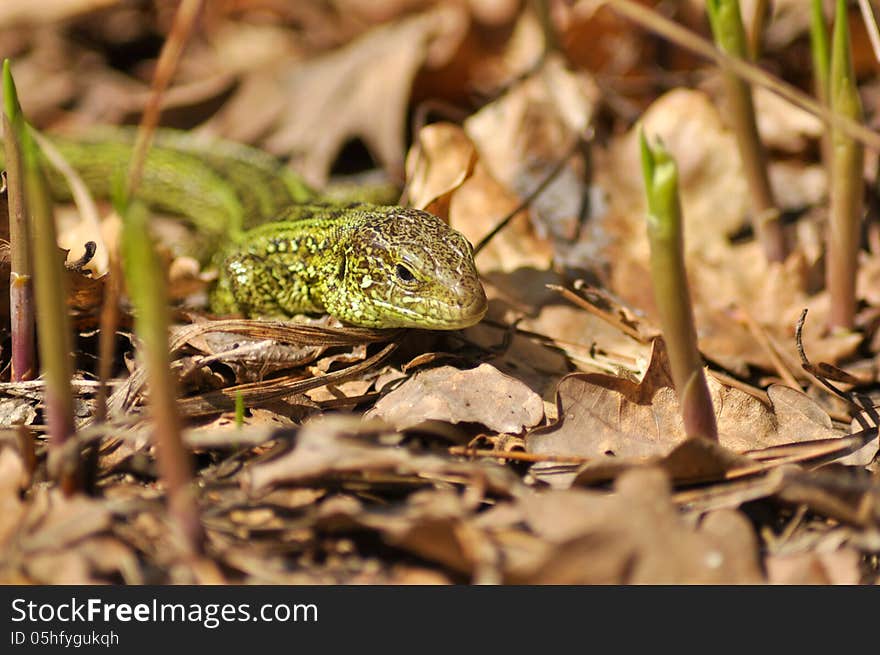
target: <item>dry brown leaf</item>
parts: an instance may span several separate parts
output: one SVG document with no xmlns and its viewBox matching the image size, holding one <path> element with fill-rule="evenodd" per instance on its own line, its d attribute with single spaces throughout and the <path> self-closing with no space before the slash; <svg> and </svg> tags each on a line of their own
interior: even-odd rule
<svg viewBox="0 0 880 655">
<path fill-rule="evenodd" d="M 670 451 L 675 444 L 684 440 L 684 431 L 664 353 L 655 344 L 651 364 L 640 382 L 602 374 L 571 374 L 561 381 L 557 390 L 558 423 L 533 431 L 526 438 L 527 451 L 541 454 L 570 455 L 589 457 L 645 457 Z"/>
<path fill-rule="evenodd" d="M 292 66 L 285 62 L 275 70 L 254 73 L 211 122 L 210 129 L 237 140 L 252 141 L 269 131 L 262 144 L 275 154 L 292 156 L 292 165 L 310 182 L 321 187 L 326 180 L 335 157 L 348 139 L 361 138 L 378 162 L 394 177 L 402 177 L 406 112 L 413 78 L 426 61 L 438 66 L 454 49 L 467 28 L 467 15 L 459 6 L 441 5 L 429 11 L 375 28 L 338 51 Z"/>
<path fill-rule="evenodd" d="M 503 219 L 521 205 L 518 198 L 489 174 L 482 162 L 478 161 L 471 176 L 453 193 L 450 202 L 449 217 L 450 225 L 461 232 L 473 243 L 478 243 Z M 527 219 L 528 213 L 521 210 L 508 226 L 494 237 L 476 256 L 476 262 L 481 271 L 501 270 L 509 272 L 518 269 L 536 270 L 540 271 L 548 268 L 552 258 L 552 249 L 549 241 L 537 237 Z"/>
<path fill-rule="evenodd" d="M 3 446 L 0 450 L 0 551 L 6 550 L 18 529 L 26 508 L 19 497 L 21 488 L 27 477 L 24 465 L 20 456 L 11 448 Z"/>
<path fill-rule="evenodd" d="M 686 439 L 665 352 L 656 340 L 648 370 L 640 382 L 599 374 L 572 374 L 563 379 L 558 388 L 557 403 L 560 420 L 552 426 L 531 432 L 526 439 L 527 451 L 536 453 L 563 456 L 576 456 L 603 459 L 610 456 L 627 459 L 666 455 Z M 843 431 L 834 429 L 827 414 L 807 394 L 779 385 L 772 386 L 768 392 L 771 408 L 750 394 L 722 385 L 710 376 L 709 384 L 718 423 L 720 445 L 737 453 L 783 444 L 842 437 Z M 548 467 L 548 481 L 563 486 L 571 482 L 572 471 L 566 471 L 561 476 L 557 467 Z"/>
<path fill-rule="evenodd" d="M 38 3 L 22 2 L 4 2 L 0 8 L 0 25 L 9 26 L 20 24 L 39 24 L 56 22 L 75 15 L 103 8 L 119 3 L 119 0 L 42 0 Z"/>
<path fill-rule="evenodd" d="M 712 480 L 724 479 L 726 473 L 739 467 L 750 466 L 754 464 L 753 460 L 735 453 L 714 442 L 705 439 L 693 438 L 685 440 L 678 444 L 667 454 L 661 457 L 637 458 L 605 458 L 586 463 L 578 469 L 574 484 L 581 486 L 588 486 L 612 480 L 626 470 L 635 466 L 651 466 L 664 470 L 675 483 L 691 483 Z M 534 474 L 540 473 L 542 469 L 539 463 L 533 469 Z"/>
<path fill-rule="evenodd" d="M 516 333 L 505 352 L 493 360 L 493 364 L 503 373 L 513 377 L 524 384 L 546 401 L 552 401 L 555 396 L 555 390 L 561 378 L 571 371 L 571 365 L 566 356 L 556 348 L 544 345 L 538 341 Z M 495 346 L 503 336 L 498 329 L 494 329 L 484 323 L 468 329 L 466 334 L 468 338 L 476 343 L 488 348 Z M 551 407 L 555 412 L 555 406 L 550 402 Z M 545 413 L 549 403 L 545 402 Z"/>
<path fill-rule="evenodd" d="M 357 523 L 378 531 L 388 543 L 407 550 L 429 560 L 438 562 L 459 572 L 472 572 L 493 563 L 498 558 L 487 534 L 469 524 L 467 520 L 473 508 L 456 492 L 431 490 L 412 494 L 405 506 L 395 511 L 368 511 L 360 513 L 356 518 Z"/>
<path fill-rule="evenodd" d="M 507 494 L 520 487 L 519 479 L 508 469 L 497 466 L 486 466 L 480 462 L 457 462 L 433 455 L 419 455 L 401 447 L 380 445 L 387 442 L 394 444 L 399 441 L 399 435 L 377 422 L 364 422 L 359 417 L 343 415 L 326 415 L 306 422 L 297 435 L 294 450 L 264 464 L 251 466 L 245 474 L 244 483 L 251 491 L 260 491 L 285 483 L 295 483 L 327 477 L 333 479 L 344 476 L 359 478 L 365 475 L 378 480 L 384 472 L 390 481 L 406 477 L 412 484 L 414 475 L 423 482 L 435 476 L 445 480 L 452 476 L 463 481 L 474 479 L 480 480 L 480 486 L 497 490 Z"/>
<path fill-rule="evenodd" d="M 650 138 L 660 137 L 678 164 L 686 249 L 690 252 L 704 251 L 726 244 L 726 235 L 733 233 L 743 225 L 748 213 L 749 197 L 733 135 L 725 129 L 718 112 L 704 93 L 682 89 L 676 89 L 660 97 L 646 111 L 641 121 L 646 135 Z M 601 185 L 609 196 L 611 207 L 600 229 L 620 240 L 606 257 L 647 261 L 647 238 L 645 232 L 645 196 L 639 161 L 637 130 L 633 129 L 611 143 L 606 157 L 597 162 L 596 169 Z"/>
<path fill-rule="evenodd" d="M 858 552 L 850 547 L 830 552 L 809 552 L 786 554 L 771 554 L 765 560 L 768 582 L 772 584 L 807 585 L 827 584 L 848 585 L 860 584 L 861 576 L 860 569 L 861 557 Z"/>
<path fill-rule="evenodd" d="M 330 385 L 307 391 L 305 395 L 314 402 L 335 401 L 351 398 L 357 398 L 367 393 L 373 385 L 373 381 L 357 380 L 352 380 L 335 385 Z M 349 409 L 353 409 L 353 405 Z"/>
<path fill-rule="evenodd" d="M 497 100 L 488 104 L 465 121 L 465 131 L 472 141 L 492 176 L 522 197 L 529 195 L 554 164 L 565 159 L 575 140 L 583 136 L 592 120 L 595 105 L 599 97 L 599 91 L 592 79 L 585 74 L 577 74 L 568 69 L 560 57 L 550 55 L 540 69 L 515 86 Z M 577 186 L 572 202 L 578 202 Z"/>
<path fill-rule="evenodd" d="M 460 370 L 450 366 L 444 366 L 419 372 L 397 388 L 381 398 L 365 416 L 380 418 L 401 429 L 413 427 L 432 420 L 454 423 L 479 423 L 496 432 L 517 434 L 538 424 L 543 419 L 543 403 L 540 397 L 517 379 L 503 374 L 496 368 L 488 364 L 482 364 L 474 369 Z"/>
<path fill-rule="evenodd" d="M 194 450 L 237 449 L 265 444 L 279 437 L 279 430 L 292 428 L 296 425 L 292 418 L 275 411 L 258 408 L 251 408 L 246 412 L 241 427 L 237 424 L 234 414 L 229 413 L 221 415 L 209 423 L 183 432 L 184 443 Z"/>
<path fill-rule="evenodd" d="M 740 514 L 728 512 L 709 518 L 701 530 L 686 527 L 671 499 L 668 480 L 663 473 L 654 469 L 627 472 L 616 481 L 614 494 L 576 490 L 549 492 L 520 499 L 528 526 L 552 545 L 545 557 L 514 574 L 515 582 L 551 584 L 653 584 L 712 583 L 716 584 L 753 583 L 762 581 L 757 555 L 757 541 L 748 520 Z"/>
<path fill-rule="evenodd" d="M 31 403 L 24 399 L 18 398 L 11 398 L 0 400 L 0 425 L 7 427 L 17 425 L 31 425 L 35 420 L 37 415 L 35 407 Z"/>
<path fill-rule="evenodd" d="M 553 238 L 561 249 L 573 240 L 578 231 L 585 188 L 582 161 L 571 157 L 573 144 L 585 137 L 600 93 L 592 79 L 584 73 L 577 74 L 568 69 L 559 56 L 550 55 L 539 69 L 465 121 L 465 131 L 474 143 L 489 176 L 520 200 L 528 198 L 560 164 L 565 164 L 553 177 L 547 188 L 530 202 L 530 212 L 540 238 Z M 512 270 L 511 264 L 504 261 L 504 270 Z"/>
<path fill-rule="evenodd" d="M 416 142 L 408 153 L 406 161 L 407 193 L 410 204 L 414 207 L 428 211 L 442 217 L 448 217 L 450 195 L 471 173 L 476 160 L 476 155 L 473 144 L 459 126 L 449 123 L 435 123 L 425 127 L 420 131 Z"/>
<path fill-rule="evenodd" d="M 21 537 L 20 546 L 23 551 L 29 553 L 46 549 L 60 549 L 73 544 L 87 537 L 107 530 L 111 526 L 112 515 L 108 506 L 100 501 L 80 496 L 66 498 L 58 489 L 49 491 L 45 489 L 44 514 L 28 517 L 28 533 Z"/>
</svg>

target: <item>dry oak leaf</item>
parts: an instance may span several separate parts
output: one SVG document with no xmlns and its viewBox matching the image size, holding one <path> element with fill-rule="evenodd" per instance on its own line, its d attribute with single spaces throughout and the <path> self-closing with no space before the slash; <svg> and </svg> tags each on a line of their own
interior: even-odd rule
<svg viewBox="0 0 880 655">
<path fill-rule="evenodd" d="M 496 432 L 517 434 L 538 424 L 544 415 L 542 398 L 521 381 L 502 373 L 492 365 L 484 363 L 474 369 L 460 370 L 450 366 L 443 366 L 420 372 L 380 399 L 366 417 L 378 417 L 401 429 L 416 426 L 430 420 L 444 421 L 452 423 L 479 423 Z"/>
<path fill-rule="evenodd" d="M 208 126 L 211 130 L 240 141 L 252 141 L 261 138 L 264 147 L 274 153 L 291 157 L 291 163 L 310 183 L 320 186 L 326 181 L 330 167 L 343 145 L 352 138 L 360 138 L 377 160 L 394 177 L 402 177 L 406 114 L 413 79 L 422 66 L 439 66 L 452 55 L 466 32 L 469 19 L 463 7 L 440 5 L 429 11 L 375 28 L 339 50 L 305 62 L 282 62 L 278 68 L 253 74 L 244 81 L 240 89 Z"/>
<path fill-rule="evenodd" d="M 571 374 L 560 382 L 557 392 L 558 421 L 551 426 L 533 431 L 525 438 L 528 452 L 596 458 L 645 458 L 667 455 L 686 438 L 677 398 L 672 383 L 667 357 L 661 341 L 656 340 L 648 369 L 640 382 L 599 374 Z M 833 428 L 830 417 L 812 400 L 800 391 L 779 385 L 772 386 L 768 392 L 771 407 L 747 393 L 721 384 L 709 375 L 708 381 L 718 423 L 720 445 L 736 453 L 783 444 L 839 437 L 844 433 Z M 573 473 L 547 466 L 547 482 L 565 487 L 573 481 Z M 534 473 L 542 478 L 540 467 Z"/>
</svg>

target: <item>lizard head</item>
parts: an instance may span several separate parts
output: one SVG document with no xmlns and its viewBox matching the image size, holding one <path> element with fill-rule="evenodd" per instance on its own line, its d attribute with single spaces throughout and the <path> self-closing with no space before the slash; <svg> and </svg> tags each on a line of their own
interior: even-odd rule
<svg viewBox="0 0 880 655">
<path fill-rule="evenodd" d="M 333 287 L 344 292 L 335 294 L 333 288 L 326 289 L 323 300 L 327 310 L 341 320 L 363 326 L 398 327 L 414 327 L 432 329 L 458 329 L 478 323 L 487 311 L 487 300 L 473 261 L 473 249 L 465 237 L 431 214 L 419 210 L 396 207 L 369 207 L 369 218 L 343 237 L 337 245 L 342 254 Z"/>
</svg>

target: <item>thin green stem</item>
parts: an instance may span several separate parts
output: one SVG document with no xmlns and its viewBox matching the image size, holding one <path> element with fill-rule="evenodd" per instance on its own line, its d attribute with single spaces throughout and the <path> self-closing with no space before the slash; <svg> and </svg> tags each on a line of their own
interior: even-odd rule
<svg viewBox="0 0 880 655">
<path fill-rule="evenodd" d="M 17 98 L 8 58 L 3 64 L 4 109 L 2 115 L 3 134 L 6 157 L 7 202 L 9 217 L 10 268 L 10 323 L 11 345 L 11 381 L 32 380 L 35 370 L 35 330 L 31 244 L 24 184 L 23 164 L 20 140 L 18 134 L 26 129 L 23 115 Z"/>
<path fill-rule="evenodd" d="M 855 292 L 864 188 L 863 174 L 864 164 L 864 147 L 837 127 L 832 127 L 831 135 L 830 206 L 828 233 L 826 282 L 831 297 L 830 328 L 852 329 L 854 325 L 856 302 Z M 829 89 L 831 107 L 834 112 L 858 122 L 864 121 L 852 60 L 846 0 L 837 0 L 832 44 Z"/>
<path fill-rule="evenodd" d="M 648 205 L 647 230 L 650 244 L 651 278 L 675 387 L 678 395 L 686 432 L 689 437 L 699 437 L 717 440 L 717 428 L 712 401 L 703 371 L 703 362 L 698 348 L 697 337 L 684 260 L 683 236 L 677 167 L 669 152 L 660 144 L 652 148 L 640 131 L 641 157 Z"/>
<path fill-rule="evenodd" d="M 153 248 L 148 226 L 146 208 L 131 201 L 142 178 L 144 164 L 158 120 L 162 94 L 170 81 L 202 5 L 202 0 L 183 0 L 178 8 L 172 28 L 161 51 L 147 106 L 138 130 L 125 184 L 118 202 L 118 211 L 123 218 L 122 249 L 126 281 L 136 312 L 136 332 L 142 342 L 149 392 L 150 411 L 154 420 L 159 472 L 167 491 L 169 514 L 186 550 L 191 553 L 200 553 L 204 545 L 204 536 L 196 500 L 192 460 L 182 441 L 180 419 L 177 409 L 177 385 L 171 372 L 168 345 L 170 318 L 165 272 Z"/>
<path fill-rule="evenodd" d="M 751 88 L 747 82 L 729 70 L 724 70 L 725 87 L 729 108 L 729 120 L 734 130 L 741 160 L 752 198 L 752 220 L 756 235 L 762 244 L 766 256 L 769 261 L 784 261 L 788 251 L 780 215 L 769 179 L 765 152 L 759 136 Z M 738 0 L 707 0 L 707 8 L 716 45 L 727 54 L 744 60 L 748 60 L 748 46 L 740 12 Z"/>
<path fill-rule="evenodd" d="M 80 461 L 66 457 L 65 443 L 75 433 L 73 399 L 71 388 L 73 342 L 67 303 L 67 293 L 62 251 L 58 248 L 55 223 L 42 169 L 37 145 L 31 135 L 18 106 L 17 94 L 7 59 L 3 72 L 4 101 L 8 115 L 15 114 L 14 122 L 10 121 L 21 149 L 25 206 L 29 215 L 34 271 L 37 326 L 40 359 L 46 383 L 45 406 L 50 443 L 49 464 L 50 475 L 58 480 L 66 493 L 71 493 L 80 487 Z M 10 113 L 10 102 L 17 106 Z"/>
</svg>

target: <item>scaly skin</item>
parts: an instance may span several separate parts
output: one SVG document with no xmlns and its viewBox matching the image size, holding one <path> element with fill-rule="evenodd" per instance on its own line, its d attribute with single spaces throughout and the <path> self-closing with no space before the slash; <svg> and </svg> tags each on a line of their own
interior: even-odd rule
<svg viewBox="0 0 880 655">
<path fill-rule="evenodd" d="M 474 265 L 472 247 L 466 239 L 435 216 L 419 210 L 362 203 L 323 202 L 294 175 L 266 153 L 229 142 L 203 140 L 184 133 L 160 130 L 148 155 L 138 197 L 152 206 L 189 217 L 217 251 L 214 260 L 220 274 L 210 302 L 215 313 L 241 313 L 247 316 L 279 317 L 300 314 L 328 313 L 351 325 L 379 328 L 410 327 L 436 329 L 456 329 L 475 324 L 486 314 L 487 300 Z M 129 130 L 108 129 L 82 140 L 52 139 L 96 196 L 110 196 L 115 177 L 127 169 L 133 135 Z M 46 166 L 54 195 L 69 196 L 63 180 Z"/>
<path fill-rule="evenodd" d="M 433 215 L 414 209 L 358 203 L 342 205 L 315 203 L 291 206 L 277 221 L 250 230 L 241 244 L 235 244 L 220 254 L 220 277 L 211 302 L 217 312 L 239 311 L 248 315 L 270 316 L 325 312 L 353 325 L 378 328 L 405 327 L 455 329 L 472 325 L 485 315 L 487 302 L 474 265 L 471 244 L 462 236 Z"/>
</svg>

